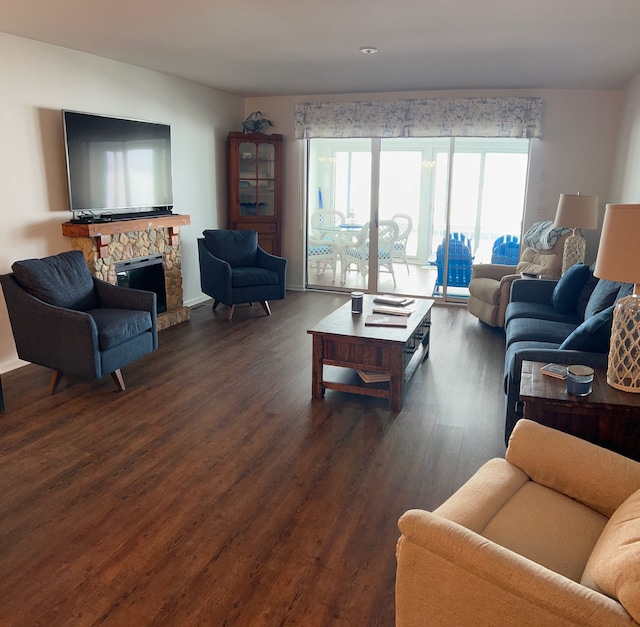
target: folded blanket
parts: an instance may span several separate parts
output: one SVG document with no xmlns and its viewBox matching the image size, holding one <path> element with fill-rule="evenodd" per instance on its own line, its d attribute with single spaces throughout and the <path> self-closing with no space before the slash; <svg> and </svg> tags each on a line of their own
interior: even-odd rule
<svg viewBox="0 0 640 627">
<path fill-rule="evenodd" d="M 544 221 L 533 224 L 528 230 L 523 237 L 523 241 L 526 246 L 541 250 L 549 250 L 553 248 L 561 237 L 572 232 L 572 229 L 563 227 L 556 228 L 553 221 Z"/>
</svg>

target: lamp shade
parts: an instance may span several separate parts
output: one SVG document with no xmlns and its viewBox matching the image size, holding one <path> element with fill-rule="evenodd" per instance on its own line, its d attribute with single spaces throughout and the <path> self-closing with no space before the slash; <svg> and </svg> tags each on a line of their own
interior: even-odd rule
<svg viewBox="0 0 640 627">
<path fill-rule="evenodd" d="M 640 204 L 607 204 L 606 208 L 594 273 L 597 277 L 615 281 L 636 284 L 640 283 L 640 255 L 638 251 L 638 243 L 640 239 Z"/>
<path fill-rule="evenodd" d="M 597 228 L 598 224 L 598 207 L 599 197 L 595 196 L 576 194 L 561 194 L 559 201 L 555 219 L 555 226 L 560 227 L 566 227 L 576 229 L 588 229 L 593 230 Z"/>
</svg>

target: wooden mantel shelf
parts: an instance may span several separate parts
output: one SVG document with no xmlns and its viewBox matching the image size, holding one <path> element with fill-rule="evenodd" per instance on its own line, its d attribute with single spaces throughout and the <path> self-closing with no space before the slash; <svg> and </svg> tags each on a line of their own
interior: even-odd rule
<svg viewBox="0 0 640 627">
<path fill-rule="evenodd" d="M 138 231 L 150 230 L 158 228 L 172 228 L 174 233 L 178 234 L 180 226 L 190 225 L 190 215 L 172 215 L 147 218 L 96 223 L 90 224 L 81 224 L 69 222 L 63 223 L 62 228 L 63 235 L 69 237 L 83 237 L 94 238 L 129 232 Z"/>
</svg>

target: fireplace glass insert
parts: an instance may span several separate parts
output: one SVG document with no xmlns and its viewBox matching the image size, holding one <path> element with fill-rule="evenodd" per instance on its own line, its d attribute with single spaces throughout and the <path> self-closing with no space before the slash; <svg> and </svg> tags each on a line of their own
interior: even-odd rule
<svg viewBox="0 0 640 627">
<path fill-rule="evenodd" d="M 116 268 L 117 282 L 119 286 L 150 291 L 155 292 L 157 296 L 157 313 L 167 312 L 167 305 L 163 255 L 153 255 L 148 257 L 138 258 L 115 263 Z"/>
</svg>

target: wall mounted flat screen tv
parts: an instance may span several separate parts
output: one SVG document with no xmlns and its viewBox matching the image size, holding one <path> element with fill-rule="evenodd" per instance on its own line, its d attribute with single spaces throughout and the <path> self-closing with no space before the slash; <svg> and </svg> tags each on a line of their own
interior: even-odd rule
<svg viewBox="0 0 640 627">
<path fill-rule="evenodd" d="M 114 213 L 163 208 L 171 208 L 173 204 L 171 152 L 171 130 L 169 125 L 164 124 L 63 110 L 63 125 L 66 153 L 70 206 L 74 216 Z"/>
</svg>

